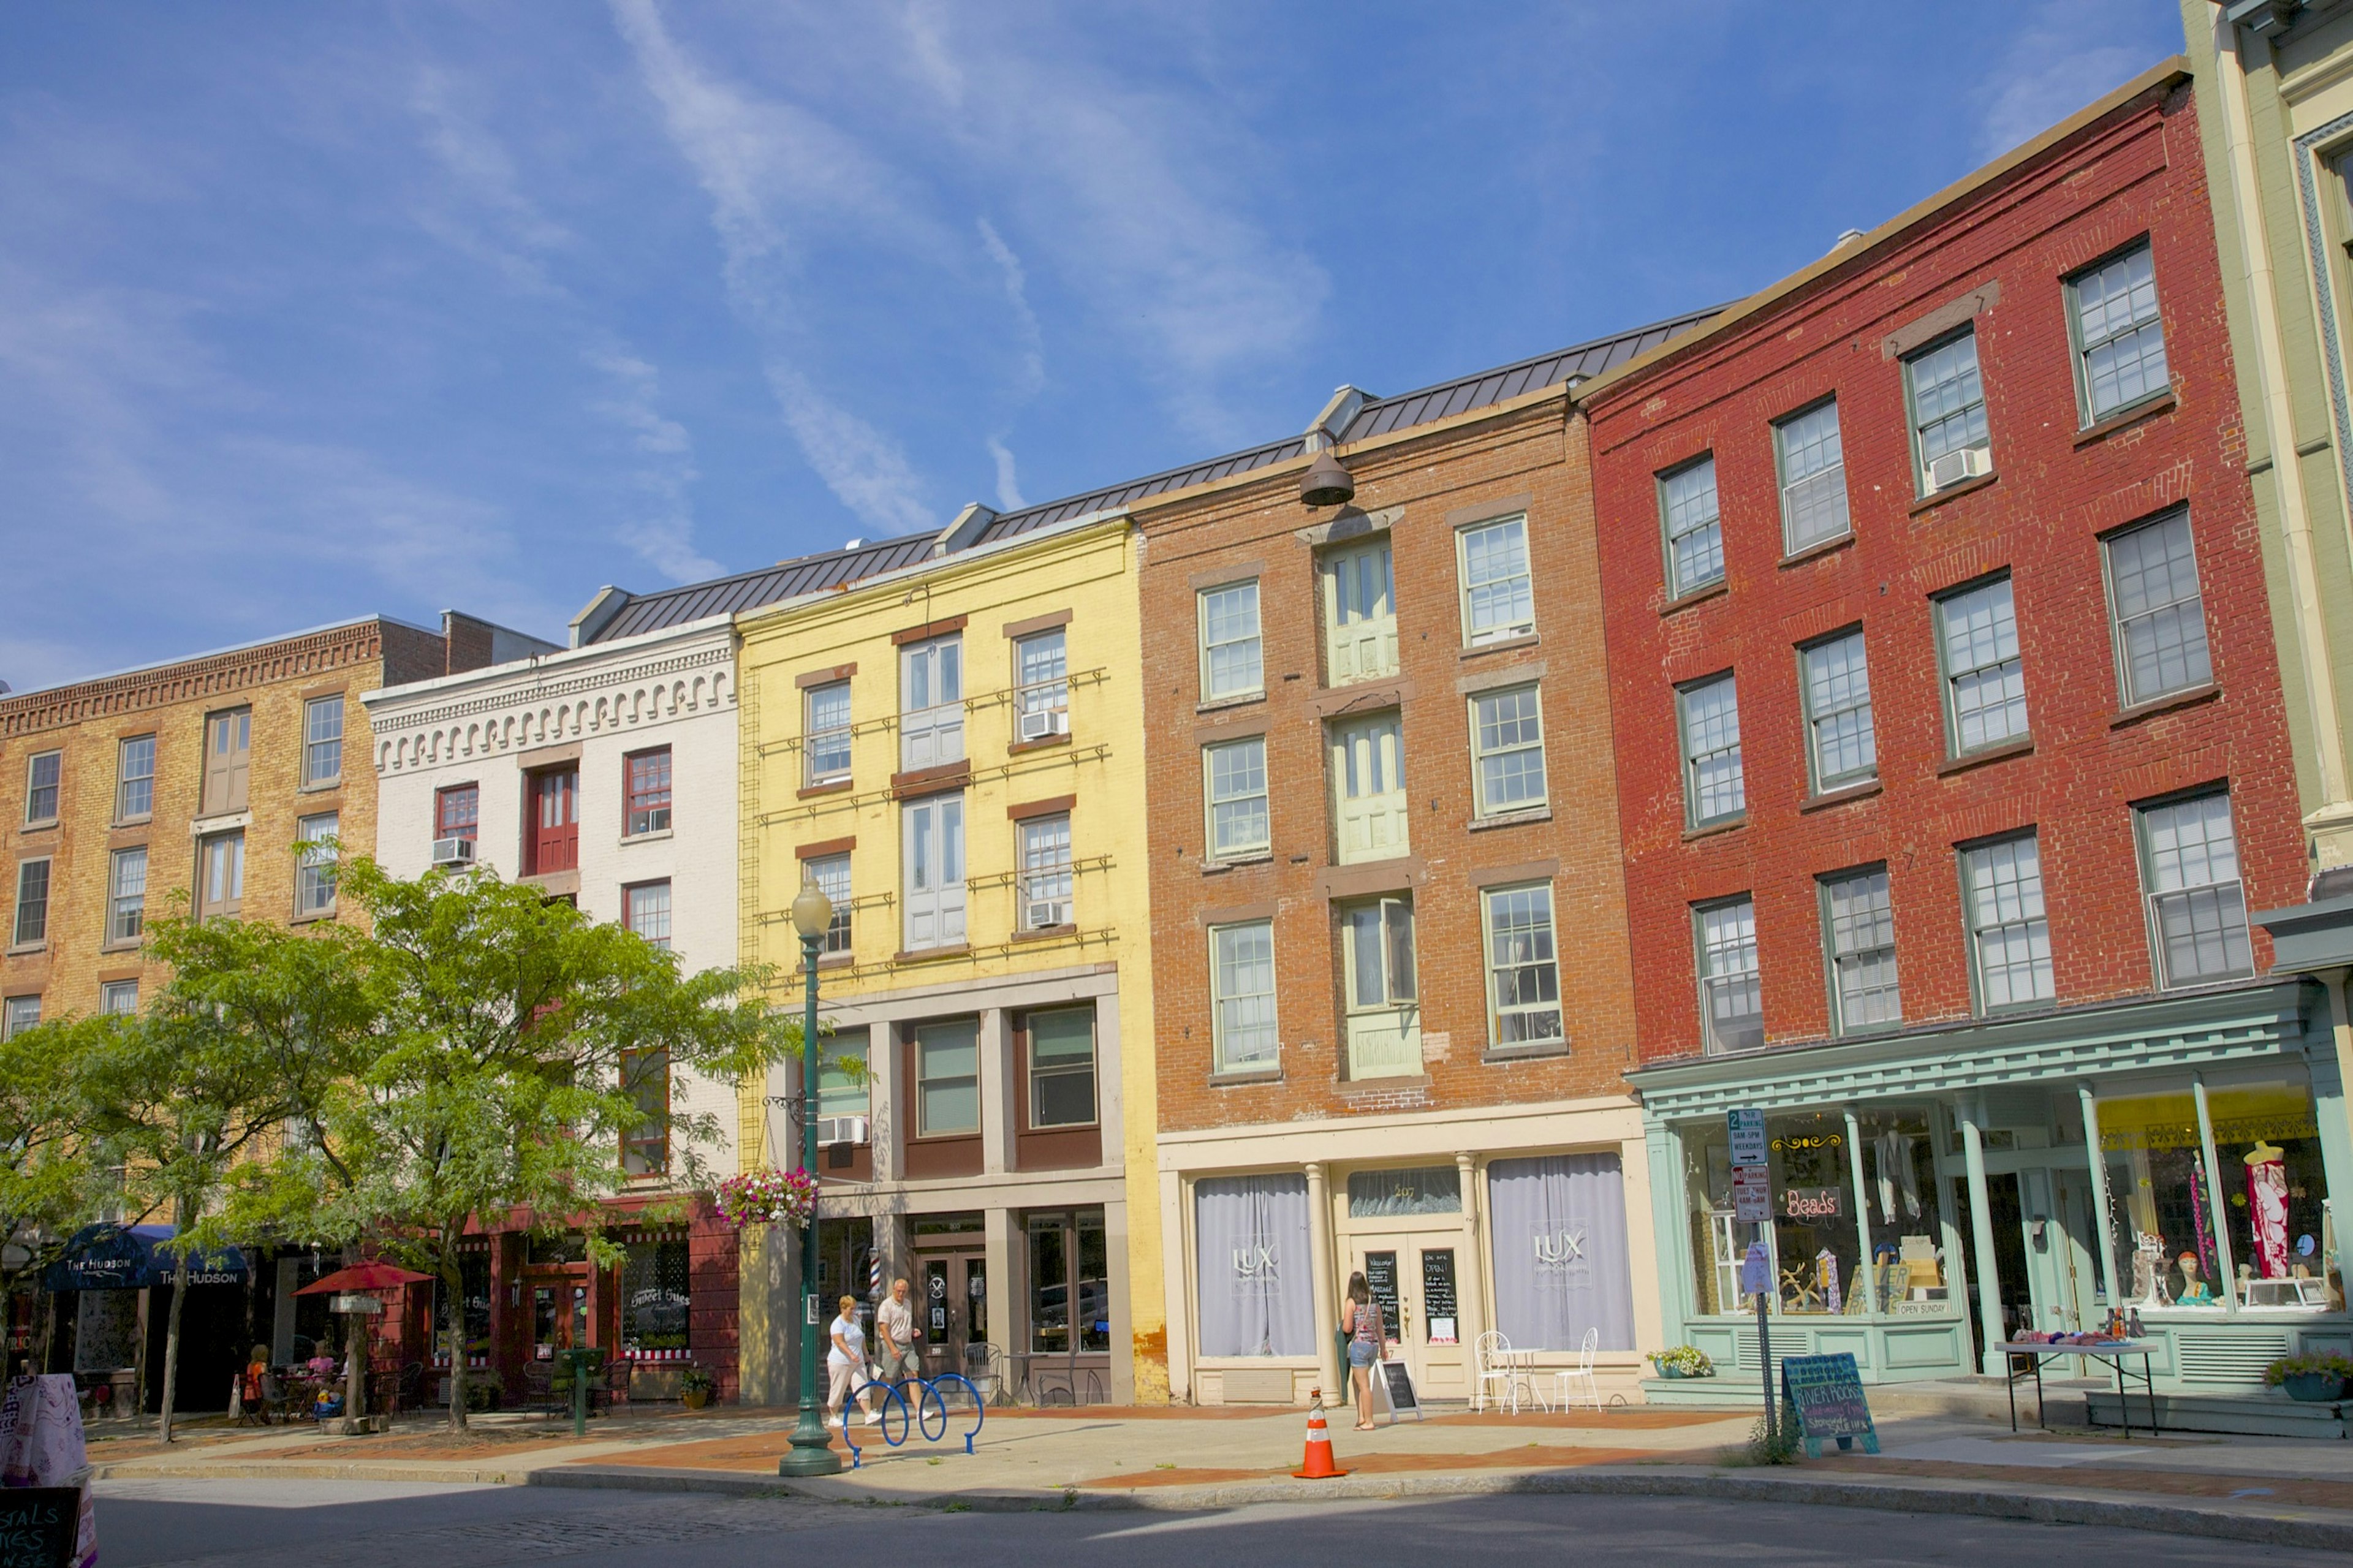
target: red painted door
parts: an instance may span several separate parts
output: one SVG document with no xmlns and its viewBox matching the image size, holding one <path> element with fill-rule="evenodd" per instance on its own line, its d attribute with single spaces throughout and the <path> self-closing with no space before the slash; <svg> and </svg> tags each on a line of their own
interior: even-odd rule
<svg viewBox="0 0 2353 1568">
<path fill-rule="evenodd" d="M 533 830 L 532 842 L 531 874 L 542 875 L 577 868 L 577 805 L 578 775 L 576 771 L 542 773 L 533 777 Z"/>
</svg>

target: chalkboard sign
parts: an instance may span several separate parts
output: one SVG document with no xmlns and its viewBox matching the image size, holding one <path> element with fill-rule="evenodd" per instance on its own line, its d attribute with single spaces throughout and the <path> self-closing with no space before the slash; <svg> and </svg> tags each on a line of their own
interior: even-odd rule
<svg viewBox="0 0 2353 1568">
<path fill-rule="evenodd" d="M 1835 1438 L 1841 1451 L 1851 1450 L 1855 1438 L 1862 1438 L 1865 1454 L 1879 1454 L 1879 1444 L 1852 1353 L 1841 1352 L 1834 1354 L 1788 1357 L 1781 1359 L 1783 1405 L 1797 1421 L 1808 1458 L 1820 1458 L 1824 1438 Z"/>
<path fill-rule="evenodd" d="M 1410 1411 L 1420 1421 L 1422 1415 L 1409 1368 L 1401 1359 L 1377 1361 L 1374 1369 L 1373 1382 L 1376 1388 L 1386 1399 L 1392 1426 L 1400 1414 Z"/>
<path fill-rule="evenodd" d="M 1364 1270 L 1373 1301 L 1381 1312 L 1385 1339 L 1393 1342 L 1401 1340 L 1401 1320 L 1399 1303 L 1397 1255 L 1394 1251 L 1366 1252 Z"/>
<path fill-rule="evenodd" d="M 1433 1249 L 1421 1252 L 1422 1305 L 1428 1342 L 1433 1344 L 1451 1344 L 1459 1342 L 1454 1255 L 1452 1249 Z"/>
<path fill-rule="evenodd" d="M 73 1562 L 79 1527 L 80 1495 L 79 1489 L 69 1487 L 0 1488 L 0 1568 L 69 1568 Z"/>
</svg>

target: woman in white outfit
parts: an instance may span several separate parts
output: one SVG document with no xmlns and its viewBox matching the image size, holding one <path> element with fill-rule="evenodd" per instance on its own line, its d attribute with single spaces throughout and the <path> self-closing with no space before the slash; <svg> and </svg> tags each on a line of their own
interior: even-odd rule
<svg viewBox="0 0 2353 1568">
<path fill-rule="evenodd" d="M 839 1299 L 839 1314 L 830 1326 L 831 1348 L 828 1354 L 829 1387 L 827 1402 L 828 1426 L 840 1419 L 844 1402 L 853 1388 L 860 1389 L 859 1404 L 865 1415 L 865 1425 L 879 1422 L 881 1414 L 872 1407 L 870 1394 L 862 1390 L 870 1380 L 866 1368 L 865 1339 L 855 1296 L 844 1295 Z"/>
</svg>

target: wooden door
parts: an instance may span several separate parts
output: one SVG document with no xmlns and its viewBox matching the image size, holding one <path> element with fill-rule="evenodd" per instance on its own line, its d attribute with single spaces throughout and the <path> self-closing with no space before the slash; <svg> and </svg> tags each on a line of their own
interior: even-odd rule
<svg viewBox="0 0 2353 1568">
<path fill-rule="evenodd" d="M 248 708 L 210 716 L 207 721 L 202 811 L 207 816 L 244 811 L 249 799 L 251 712 Z"/>
<path fill-rule="evenodd" d="M 533 810 L 530 874 L 543 875 L 577 868 L 578 816 L 578 774 L 576 770 L 553 770 L 532 775 Z"/>
<path fill-rule="evenodd" d="M 1409 853 L 1407 794 L 1402 773 L 1401 728 L 1398 712 L 1390 711 L 1367 718 L 1334 723 L 1330 732 L 1337 862 L 1345 864 L 1396 858 Z"/>
<path fill-rule="evenodd" d="M 1393 675 L 1398 669 L 1398 645 L 1390 545 L 1385 539 L 1334 552 L 1323 559 L 1328 684 L 1336 686 Z"/>
</svg>

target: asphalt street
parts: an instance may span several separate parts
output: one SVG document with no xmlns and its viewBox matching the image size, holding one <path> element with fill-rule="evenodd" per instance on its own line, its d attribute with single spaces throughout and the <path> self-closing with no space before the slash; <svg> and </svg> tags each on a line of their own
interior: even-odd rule
<svg viewBox="0 0 2353 1568">
<path fill-rule="evenodd" d="M 642 1492 L 320 1481 L 151 1480 L 100 1482 L 100 1554 L 105 1568 L 308 1568 L 361 1560 L 392 1568 L 472 1568 L 539 1562 L 636 1568 L 775 1568 L 781 1536 L 798 1563 L 1030 1568 L 1043 1561 L 1155 1568 L 1226 1560 L 1310 1568 L 1496 1561 L 1500 1557 L 1621 1555 L 1651 1563 L 2003 1564 L 2064 1562 L 2076 1568 L 2244 1564 L 2254 1554 L 2269 1565 L 2342 1563 L 2337 1555 L 2133 1531 L 1868 1510 L 1662 1499 L 1506 1497 L 1258 1506 L 1203 1514 L 1117 1511 L 1002 1513 Z"/>
</svg>

